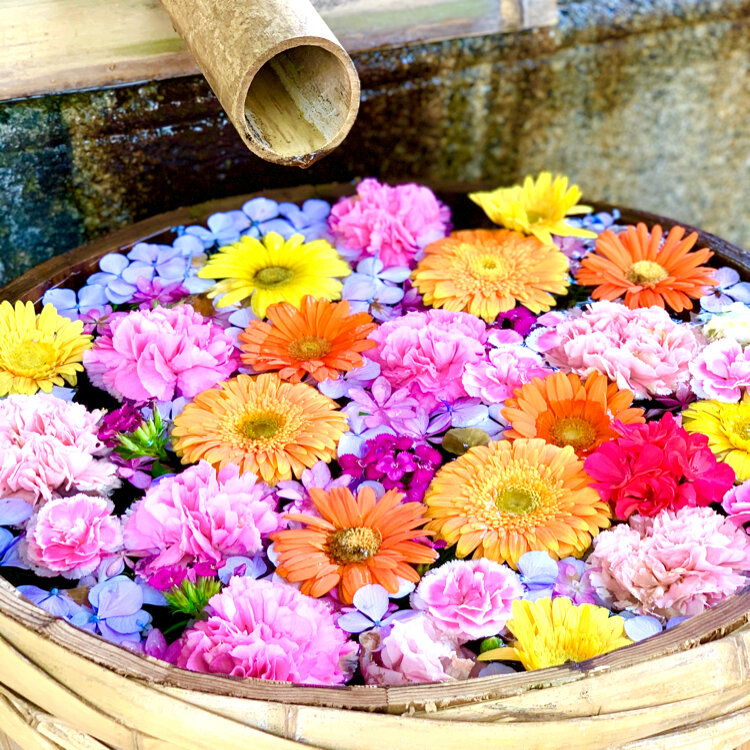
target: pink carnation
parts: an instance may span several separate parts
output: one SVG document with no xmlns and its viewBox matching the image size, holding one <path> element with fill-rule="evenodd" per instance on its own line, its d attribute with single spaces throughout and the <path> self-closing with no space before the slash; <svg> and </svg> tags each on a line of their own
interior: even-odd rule
<svg viewBox="0 0 750 750">
<path fill-rule="evenodd" d="M 719 400 L 725 402 L 735 402 L 740 400 L 743 390 L 750 385 L 750 347 L 746 352 L 734 339 L 724 338 L 708 345 L 689 366 L 692 377 L 691 388 L 699 398 Z"/>
<path fill-rule="evenodd" d="M 722 500 L 722 507 L 727 514 L 730 520 L 738 527 L 742 527 L 750 521 L 750 480 L 730 489 Z"/>
<path fill-rule="evenodd" d="M 413 312 L 382 325 L 369 336 L 378 343 L 378 347 L 369 353 L 370 358 L 380 365 L 382 374 L 394 388 L 404 388 L 428 412 L 442 401 L 451 402 L 468 395 L 461 381 L 466 366 L 484 360 L 485 351 L 484 346 L 487 337 L 486 326 L 480 319 L 470 314 L 440 310 L 432 310 L 425 312 Z"/>
<path fill-rule="evenodd" d="M 463 385 L 469 395 L 481 398 L 484 403 L 489 405 L 502 403 L 513 395 L 514 390 L 529 382 L 535 377 L 543 378 L 554 372 L 546 366 L 540 355 L 523 346 L 505 345 L 494 349 L 489 354 L 489 361 L 483 361 L 467 364 L 462 379 Z"/>
<path fill-rule="evenodd" d="M 320 685 L 342 684 L 350 678 L 356 666 L 357 644 L 349 641 L 347 635 L 335 625 L 332 612 L 324 602 L 304 595 L 288 584 L 235 576 L 224 590 L 210 599 L 209 603 L 212 613 L 207 621 L 199 622 L 184 634 L 181 650 L 176 661 L 177 666 L 204 673 L 218 673 L 247 678 L 257 678 Z"/>
<path fill-rule="evenodd" d="M 205 318 L 188 305 L 180 305 L 172 308 L 158 307 L 152 310 L 135 311 L 112 320 L 109 334 L 96 340 L 91 350 L 84 352 L 84 365 L 91 382 L 116 397 L 142 401 L 153 399 L 168 401 L 180 396 L 191 398 L 230 376 L 239 364 L 233 342 L 220 326 Z"/>
<path fill-rule="evenodd" d="M 91 573 L 97 568 L 105 556 L 119 550 L 122 545 L 122 532 L 119 520 L 112 516 L 113 506 L 112 502 L 102 497 L 80 494 L 69 497 L 53 499 L 47 503 L 29 520 L 23 548 L 24 557 L 40 576 L 54 576 L 61 575 L 66 578 L 76 579 Z"/>
<path fill-rule="evenodd" d="M 168 566 L 207 563 L 218 566 L 221 561 L 233 555 L 252 557 L 262 549 L 262 538 L 280 528 L 280 517 L 274 510 L 275 503 L 252 473 L 240 474 L 236 465 L 225 466 L 217 474 L 210 464 L 203 460 L 177 475 L 166 477 L 151 487 L 143 499 L 134 505 L 127 519 L 124 531 L 125 547 L 132 555 L 153 556 L 142 569 L 146 576 Z"/>
<path fill-rule="evenodd" d="M 360 636 L 362 651 L 360 655 L 360 666 L 366 683 L 381 685 L 403 685 L 413 683 L 438 682 L 454 679 L 466 679 L 475 663 L 473 655 L 465 649 L 460 649 L 455 641 L 445 634 L 439 632 L 433 620 L 424 613 L 416 613 L 413 617 L 395 621 L 386 628 L 374 629 Z"/>
<path fill-rule="evenodd" d="M 440 202 L 429 188 L 415 184 L 406 184 L 393 187 L 383 184 L 372 178 L 367 178 L 359 183 L 356 196 L 342 199 L 332 208 L 329 218 L 329 226 L 337 245 L 353 260 L 359 260 L 364 257 L 377 255 L 385 267 L 398 266 L 409 266 L 416 254 L 428 244 L 447 235 L 449 229 L 450 209 Z"/>
<path fill-rule="evenodd" d="M 688 365 L 697 355 L 702 347 L 690 326 L 673 321 L 665 310 L 657 307 L 630 309 L 622 304 L 606 301 L 593 302 L 585 312 L 577 308 L 563 315 L 556 313 L 538 319 L 546 326 L 531 334 L 529 344 L 542 353 L 549 364 L 566 372 L 573 372 L 585 377 L 595 371 L 604 373 L 621 388 L 632 390 L 637 399 L 674 393 L 678 387 L 687 383 L 690 376 Z"/>
<path fill-rule="evenodd" d="M 115 465 L 99 457 L 109 452 L 97 435 L 99 421 L 104 412 L 99 410 L 90 412 L 81 404 L 64 401 L 51 395 L 37 394 L 32 396 L 12 395 L 0 401 L 0 497 L 20 496 L 33 505 L 42 500 L 49 500 L 56 494 L 68 494 L 82 491 L 106 494 L 119 485 Z"/>
<path fill-rule="evenodd" d="M 424 611 L 431 616 L 441 630 L 454 637 L 461 643 L 498 634 L 511 616 L 512 600 L 522 597 L 523 591 L 518 575 L 506 566 L 485 558 L 472 560 L 456 560 L 448 562 L 426 574 L 411 597 L 412 608 Z"/>
<path fill-rule="evenodd" d="M 634 516 L 627 525 L 623 524 L 599 534 L 594 541 L 595 547 L 587 562 L 592 566 L 591 580 L 603 601 L 618 610 L 628 609 L 643 614 L 657 615 L 666 618 L 698 614 L 738 591 L 747 581 L 746 572 L 750 566 L 750 537 L 730 521 L 711 509 L 687 507 L 677 511 L 667 510 L 652 518 Z"/>
</svg>

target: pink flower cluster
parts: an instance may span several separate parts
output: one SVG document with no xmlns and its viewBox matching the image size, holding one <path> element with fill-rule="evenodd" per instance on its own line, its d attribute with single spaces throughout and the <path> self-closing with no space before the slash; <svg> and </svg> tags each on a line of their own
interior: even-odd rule
<svg viewBox="0 0 750 750">
<path fill-rule="evenodd" d="M 390 186 L 368 177 L 359 183 L 356 196 L 342 199 L 332 207 L 329 219 L 329 227 L 337 245 L 353 260 L 377 255 L 386 268 L 393 266 L 409 266 L 418 252 L 430 243 L 447 235 L 450 225 L 450 209 L 438 200 L 429 188 L 414 184 Z"/>
<path fill-rule="evenodd" d="M 167 401 L 179 396 L 191 398 L 227 378 L 237 369 L 239 362 L 233 342 L 220 326 L 208 320 L 186 304 L 170 308 L 158 307 L 152 310 L 139 310 L 117 317 L 110 322 L 109 334 L 97 338 L 92 349 L 84 352 L 84 364 L 92 384 L 106 390 L 118 399 L 126 398 L 136 401 L 152 399 Z"/>
<path fill-rule="evenodd" d="M 222 591 L 209 600 L 211 616 L 184 633 L 181 649 L 176 661 L 177 666 L 200 672 L 225 674 L 245 678 L 258 678 L 316 685 L 334 685 L 343 683 L 350 678 L 356 666 L 357 644 L 349 641 L 347 634 L 336 626 L 329 606 L 322 601 L 303 595 L 295 588 L 284 583 L 235 576 Z"/>
<path fill-rule="evenodd" d="M 652 518 L 633 516 L 628 524 L 622 524 L 599 534 L 594 541 L 594 550 L 588 559 L 593 571 L 591 579 L 603 601 L 618 610 L 626 609 L 643 614 L 656 615 L 666 618 L 698 614 L 738 591 L 748 581 L 747 572 L 750 567 L 750 537 L 728 519 L 708 508 L 685 507 L 678 511 L 666 510 Z"/>
<path fill-rule="evenodd" d="M 734 339 L 724 338 L 710 344 L 703 349 L 695 360 L 690 362 L 689 368 L 692 375 L 691 386 L 698 398 L 714 399 L 726 402 L 735 402 L 740 400 L 744 390 L 750 386 L 750 348 L 744 350 Z"/>
<path fill-rule="evenodd" d="M 115 466 L 102 457 L 109 451 L 97 436 L 98 424 L 103 411 L 89 412 L 83 405 L 62 400 L 50 395 L 38 394 L 31 396 L 11 395 L 0 401 L 0 497 L 20 496 L 32 505 L 50 500 L 57 494 L 68 494 L 82 491 L 106 494 L 119 485 Z"/>
<path fill-rule="evenodd" d="M 724 497 L 722 501 L 722 507 L 727 514 L 729 518 L 736 526 L 741 527 L 750 522 L 750 481 L 745 482 L 732 488 Z"/>
</svg>

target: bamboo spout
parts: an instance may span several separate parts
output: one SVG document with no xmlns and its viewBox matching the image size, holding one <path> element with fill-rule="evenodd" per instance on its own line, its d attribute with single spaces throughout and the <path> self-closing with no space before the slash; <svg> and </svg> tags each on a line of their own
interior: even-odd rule
<svg viewBox="0 0 750 750">
<path fill-rule="evenodd" d="M 360 89 L 358 76 L 349 56 L 308 0 L 160 0 L 234 126 L 250 150 L 265 160 L 281 164 L 307 167 L 339 145 L 351 128 L 358 110 Z"/>
</svg>

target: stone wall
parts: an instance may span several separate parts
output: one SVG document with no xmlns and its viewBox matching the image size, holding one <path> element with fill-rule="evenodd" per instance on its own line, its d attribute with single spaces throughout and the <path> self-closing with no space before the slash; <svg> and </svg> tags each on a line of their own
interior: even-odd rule
<svg viewBox="0 0 750 750">
<path fill-rule="evenodd" d="M 359 55 L 356 59 L 364 88 L 359 120 L 342 147 L 307 171 L 271 166 L 248 154 L 205 83 L 198 77 L 0 104 L 0 282 L 9 280 L 41 260 L 144 217 L 211 198 L 294 184 L 347 180 L 371 174 L 384 179 L 490 179 L 504 185 L 543 168 L 568 173 L 592 197 L 673 216 L 750 247 L 750 74 L 750 0 L 560 0 L 560 26 L 533 32 L 460 40 Z"/>
</svg>

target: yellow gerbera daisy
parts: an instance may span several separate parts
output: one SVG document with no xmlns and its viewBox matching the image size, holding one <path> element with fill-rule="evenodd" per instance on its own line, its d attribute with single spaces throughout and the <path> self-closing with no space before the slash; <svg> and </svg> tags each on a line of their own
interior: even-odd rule
<svg viewBox="0 0 750 750">
<path fill-rule="evenodd" d="M 90 347 L 92 336 L 83 334 L 83 324 L 59 315 L 53 305 L 47 304 L 38 316 L 35 312 L 34 305 L 30 302 L 16 301 L 14 305 L 4 300 L 0 306 L 0 396 L 11 394 L 33 394 L 40 390 L 49 393 L 54 386 L 75 385 L 77 381 L 77 372 L 83 371 L 82 360 L 83 351 Z"/>
<path fill-rule="evenodd" d="M 708 445 L 718 460 L 725 462 L 734 469 L 738 481 L 743 482 L 750 479 L 750 400 L 746 396 L 740 403 L 726 403 L 715 400 L 706 400 L 693 403 L 682 414 L 682 425 L 689 433 L 700 433 L 708 436 Z"/>
<path fill-rule="evenodd" d="M 348 429 L 346 418 L 337 408 L 337 404 L 309 385 L 286 383 L 274 373 L 253 377 L 243 374 L 198 394 L 175 420 L 172 435 L 174 450 L 184 463 L 194 463 L 204 458 L 218 470 L 229 464 L 237 464 L 242 472 L 252 472 L 270 484 L 300 476 L 304 469 L 312 467 L 319 459 L 328 462 L 335 456 L 339 439 Z"/>
<path fill-rule="evenodd" d="M 580 662 L 631 644 L 631 640 L 625 634 L 625 620 L 620 616 L 611 616 L 606 608 L 588 604 L 574 606 L 569 598 L 563 597 L 546 598 L 535 601 L 517 600 L 512 603 L 512 617 L 506 625 L 516 640 L 512 646 L 489 650 L 479 655 L 480 661 L 503 660 L 520 661 L 527 671 L 561 665 L 567 662 Z"/>
<path fill-rule="evenodd" d="M 535 313 L 547 311 L 556 303 L 552 294 L 564 294 L 568 288 L 568 260 L 557 247 L 543 244 L 539 239 L 508 230 L 456 231 L 448 237 L 432 243 L 425 248 L 425 254 L 412 277 L 426 304 L 457 312 L 467 312 L 481 317 L 489 323 L 493 322 L 499 313 L 512 309 L 517 302 Z"/>
<path fill-rule="evenodd" d="M 209 299 L 223 294 L 216 306 L 220 308 L 237 303 L 250 296 L 253 313 L 263 318 L 269 305 L 285 301 L 297 307 L 305 295 L 332 300 L 340 299 L 342 284 L 339 279 L 352 273 L 350 267 L 326 240 L 316 240 L 308 243 L 302 234 L 296 234 L 287 240 L 272 231 L 259 240 L 245 235 L 237 242 L 220 249 L 197 274 L 200 278 L 221 279 L 208 293 Z"/>
<path fill-rule="evenodd" d="M 538 439 L 519 438 L 512 442 L 504 440 L 473 448 L 438 471 L 423 500 L 428 507 L 427 517 L 432 519 L 426 528 L 433 531 L 450 545 L 456 544 L 456 555 L 462 558 L 473 552 L 474 558 L 483 557 L 515 566 L 522 554 L 532 550 L 542 550 L 557 558 L 582 555 L 600 529 L 610 526 L 610 508 L 590 485 L 591 480 L 571 446 L 559 447 Z"/>
<path fill-rule="evenodd" d="M 552 177 L 550 172 L 542 172 L 535 181 L 530 175 L 525 178 L 523 185 L 517 185 L 507 188 L 499 188 L 493 191 L 472 193 L 468 196 L 482 208 L 491 220 L 495 223 L 526 234 L 532 234 L 546 244 L 553 244 L 552 235 L 592 238 L 598 236 L 592 231 L 572 227 L 564 221 L 567 215 L 588 213 L 592 210 L 589 206 L 577 205 L 582 195 L 577 185 L 568 188 L 568 178 L 563 176 Z"/>
</svg>

